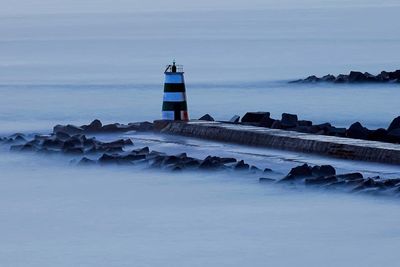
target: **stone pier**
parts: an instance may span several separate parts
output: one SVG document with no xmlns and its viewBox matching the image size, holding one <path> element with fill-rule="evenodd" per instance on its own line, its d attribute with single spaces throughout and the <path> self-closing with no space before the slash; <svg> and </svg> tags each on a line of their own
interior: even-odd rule
<svg viewBox="0 0 400 267">
<path fill-rule="evenodd" d="M 395 164 L 400 164 L 400 145 L 380 142 L 321 135 L 310 134 L 251 126 L 233 124 L 218 122 L 192 121 L 188 122 L 172 121 L 154 121 L 155 131 L 167 134 L 171 134 L 237 144 L 271 148 L 301 152 L 312 153 L 346 159 L 368 161 Z"/>
</svg>

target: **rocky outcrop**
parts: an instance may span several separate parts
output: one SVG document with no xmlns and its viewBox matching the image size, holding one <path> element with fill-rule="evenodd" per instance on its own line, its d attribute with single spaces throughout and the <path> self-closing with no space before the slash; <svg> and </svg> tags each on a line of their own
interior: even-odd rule
<svg viewBox="0 0 400 267">
<path fill-rule="evenodd" d="M 400 178 L 383 179 L 379 176 L 373 177 L 365 177 L 360 173 L 350 173 L 337 175 L 335 170 L 331 165 L 317 166 L 311 166 L 307 164 L 302 165 L 294 168 L 284 177 L 276 182 L 280 184 L 303 185 L 307 187 L 338 191 L 361 194 L 366 194 L 378 196 L 393 196 L 400 197 Z M 258 179 L 260 183 L 274 183 L 266 177 L 262 177 Z"/>
<path fill-rule="evenodd" d="M 360 173 L 350 173 L 338 174 L 333 166 L 329 165 L 313 166 L 305 164 L 292 168 L 286 176 L 276 179 L 277 172 L 271 178 L 272 170 L 268 168 L 262 170 L 256 166 L 252 166 L 244 161 L 228 157 L 208 156 L 203 159 L 190 157 L 185 153 L 173 155 L 152 150 L 148 147 L 135 148 L 131 139 L 119 139 L 107 142 L 102 142 L 93 137 L 88 137 L 82 134 L 68 134 L 64 132 L 61 136 L 58 132 L 47 135 L 37 135 L 30 137 L 23 134 L 16 134 L 0 139 L 2 143 L 9 146 L 12 151 L 19 152 L 33 152 L 45 154 L 61 154 L 66 155 L 68 160 L 72 157 L 71 163 L 82 166 L 132 166 L 141 165 L 153 169 L 160 169 L 173 172 L 179 172 L 187 170 L 206 171 L 210 172 L 221 171 L 238 173 L 259 179 L 260 183 L 268 185 L 277 184 L 282 185 L 289 184 L 292 188 L 297 186 L 347 192 L 357 194 L 367 194 L 377 196 L 400 196 L 400 178 L 384 179 L 378 176 L 374 177 L 365 177 Z M 186 125 L 180 121 L 179 125 Z"/>
<path fill-rule="evenodd" d="M 96 119 L 87 125 L 77 126 L 69 124 L 67 125 L 56 125 L 53 129 L 53 133 L 58 134 L 65 134 L 72 135 L 76 134 L 99 133 L 118 133 L 132 131 L 149 131 L 153 130 L 153 124 L 149 122 L 141 122 L 125 124 L 116 123 L 103 125 L 100 120 Z"/>
<path fill-rule="evenodd" d="M 314 75 L 308 77 L 304 79 L 295 80 L 290 83 L 315 83 L 320 82 L 343 83 L 383 83 L 396 82 L 400 82 L 400 70 L 395 71 L 391 72 L 382 71 L 379 75 L 373 75 L 367 72 L 351 71 L 348 75 L 342 74 L 335 76 L 330 74 L 322 77 L 318 77 Z"/>
<path fill-rule="evenodd" d="M 374 130 L 366 128 L 359 122 L 355 122 L 347 129 L 343 127 L 335 127 L 329 123 L 315 124 L 311 121 L 305 120 L 299 120 L 296 114 L 283 113 L 280 120 L 271 118 L 270 113 L 268 112 L 247 112 L 240 123 L 238 115 L 236 118 L 228 123 L 248 125 L 274 129 L 279 129 L 304 133 L 342 137 L 383 142 L 394 143 L 400 143 L 400 116 L 394 119 L 391 123 L 387 130 L 382 128 Z"/>
</svg>

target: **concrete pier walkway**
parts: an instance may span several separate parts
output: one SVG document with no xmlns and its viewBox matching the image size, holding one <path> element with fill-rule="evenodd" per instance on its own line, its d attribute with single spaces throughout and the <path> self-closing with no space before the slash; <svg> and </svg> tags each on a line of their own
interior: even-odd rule
<svg viewBox="0 0 400 267">
<path fill-rule="evenodd" d="M 216 122 L 192 121 L 188 122 L 172 121 L 154 121 L 155 131 L 167 134 L 172 134 L 238 144 L 272 148 L 318 154 L 347 159 L 359 160 L 395 164 L 400 164 L 400 145 L 380 142 L 354 139 L 330 136 L 318 135 L 258 127 Z"/>
</svg>

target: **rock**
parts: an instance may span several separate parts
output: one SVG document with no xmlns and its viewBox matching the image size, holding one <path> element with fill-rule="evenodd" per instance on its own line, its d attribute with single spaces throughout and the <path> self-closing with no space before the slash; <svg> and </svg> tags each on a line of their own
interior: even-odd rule
<svg viewBox="0 0 400 267">
<path fill-rule="evenodd" d="M 320 78 L 316 77 L 318 76 L 313 75 L 311 76 L 310 76 L 305 79 L 304 78 L 304 82 L 312 83 L 315 82 L 319 82 L 320 80 Z"/>
<path fill-rule="evenodd" d="M 356 180 L 363 179 L 363 175 L 362 174 L 357 172 L 358 173 L 349 173 L 345 174 L 337 175 L 337 178 L 342 180 L 351 181 Z"/>
<path fill-rule="evenodd" d="M 391 130 L 399 129 L 400 127 L 400 116 L 399 116 L 395 118 L 391 123 L 387 130 L 389 131 L 387 132 L 393 131 Z"/>
<path fill-rule="evenodd" d="M 365 82 L 367 79 L 367 77 L 362 73 L 358 71 L 351 71 L 349 75 L 348 76 L 348 81 L 351 82 Z"/>
<path fill-rule="evenodd" d="M 292 128 L 296 127 L 298 123 L 298 119 L 297 115 L 293 114 L 283 113 L 282 115 L 281 124 L 282 128 L 286 129 L 288 128 Z"/>
<path fill-rule="evenodd" d="M 189 158 L 183 159 L 181 163 L 184 168 L 196 168 L 200 166 L 201 162 L 200 160 L 188 157 Z"/>
<path fill-rule="evenodd" d="M 387 187 L 394 187 L 400 184 L 400 178 L 394 178 L 390 179 L 387 179 L 383 181 L 383 185 Z"/>
<path fill-rule="evenodd" d="M 112 155 L 105 153 L 98 159 L 99 164 L 100 163 L 103 164 L 118 163 L 118 159 L 119 159 L 118 155 Z"/>
<path fill-rule="evenodd" d="M 135 161 L 142 160 L 146 158 L 146 155 L 144 154 L 127 154 L 129 155 L 121 156 L 120 156 L 119 160 L 131 161 Z"/>
<path fill-rule="evenodd" d="M 60 149 L 64 146 L 64 142 L 58 139 L 47 139 L 43 141 L 42 146 L 43 147 L 47 148 Z"/>
<path fill-rule="evenodd" d="M 144 147 L 144 148 L 133 150 L 130 152 L 138 155 L 147 155 L 151 152 L 150 151 L 149 147 Z"/>
<path fill-rule="evenodd" d="M 361 123 L 357 122 L 353 124 L 352 124 L 346 133 L 346 136 L 350 138 L 361 139 L 367 139 L 369 134 L 369 130 L 361 125 Z"/>
<path fill-rule="evenodd" d="M 61 125 L 57 125 L 53 128 L 53 132 L 55 133 L 59 132 L 63 132 L 70 135 L 77 134 L 79 134 L 83 132 L 84 130 L 83 128 L 72 125 L 67 125 L 65 126 Z"/>
<path fill-rule="evenodd" d="M 390 80 L 390 76 L 388 72 L 384 71 L 381 72 L 381 73 L 376 76 L 377 80 L 381 82 L 388 82 Z"/>
<path fill-rule="evenodd" d="M 279 120 L 275 120 L 271 126 L 272 129 L 282 129 L 282 126 L 280 121 Z"/>
<path fill-rule="evenodd" d="M 304 133 L 312 133 L 311 131 L 311 127 L 305 126 L 298 126 L 294 128 L 291 128 L 290 130 L 299 132 Z"/>
<path fill-rule="evenodd" d="M 321 78 L 322 81 L 327 82 L 331 82 L 335 81 L 336 77 L 333 75 L 329 74 L 324 76 Z"/>
<path fill-rule="evenodd" d="M 343 137 L 346 136 L 347 129 L 345 128 L 338 128 L 334 127 L 330 127 L 328 128 L 324 131 L 327 135 Z"/>
<path fill-rule="evenodd" d="M 150 122 L 146 121 L 139 123 L 139 125 L 136 129 L 136 124 L 134 129 L 133 125 L 134 127 L 134 124 L 128 124 L 128 129 L 130 130 L 147 131 L 152 131 L 154 128 L 154 124 Z"/>
<path fill-rule="evenodd" d="M 308 185 L 324 185 L 333 183 L 338 181 L 337 177 L 333 175 L 332 176 L 328 176 L 324 177 L 324 176 L 313 178 L 306 178 L 305 180 L 305 184 Z"/>
<path fill-rule="evenodd" d="M 305 164 L 303 164 L 303 165 L 292 168 L 288 175 L 281 180 L 282 181 L 287 181 L 299 179 L 309 177 L 313 176 L 312 175 L 312 169 L 309 165 Z"/>
<path fill-rule="evenodd" d="M 14 141 L 12 142 L 21 143 L 26 142 L 27 140 L 25 135 L 21 133 L 16 133 L 10 136 L 8 137 Z"/>
<path fill-rule="evenodd" d="M 253 173 L 261 172 L 261 170 L 257 167 L 253 165 L 250 167 L 250 171 Z"/>
<path fill-rule="evenodd" d="M 247 112 L 243 117 L 241 122 L 244 123 L 261 123 L 262 120 L 266 120 L 266 119 L 270 118 L 270 113 L 268 112 Z"/>
<path fill-rule="evenodd" d="M 336 171 L 335 168 L 330 165 L 322 165 L 320 166 L 316 166 L 312 167 L 312 175 L 317 177 L 324 176 L 332 176 L 336 175 Z"/>
<path fill-rule="evenodd" d="M 201 169 L 212 170 L 217 169 L 219 169 L 225 166 L 221 163 L 221 162 L 219 157 L 217 157 L 207 156 L 201 163 L 199 167 Z"/>
<path fill-rule="evenodd" d="M 310 131 L 311 133 L 320 134 L 326 134 L 332 127 L 333 126 L 329 123 L 324 123 L 320 124 L 314 125 L 310 127 Z"/>
<path fill-rule="evenodd" d="M 272 169 L 268 168 L 266 168 L 262 171 L 265 173 L 272 172 Z"/>
<path fill-rule="evenodd" d="M 251 167 L 242 160 L 239 161 L 239 163 L 238 161 L 234 167 L 235 170 L 239 170 L 241 171 L 245 170 L 249 170 L 249 167 Z"/>
<path fill-rule="evenodd" d="M 70 147 L 63 149 L 63 152 L 67 154 L 74 154 L 78 155 L 79 154 L 83 154 L 83 152 L 84 152 L 82 148 L 78 147 Z"/>
<path fill-rule="evenodd" d="M 394 143 L 400 143 L 400 128 L 396 129 L 395 129 L 388 132 L 387 136 L 387 140 Z"/>
<path fill-rule="evenodd" d="M 263 177 L 262 177 L 260 178 L 259 179 L 259 183 L 271 183 L 275 182 L 275 179 Z"/>
<path fill-rule="evenodd" d="M 103 126 L 100 120 L 97 119 L 93 120 L 89 125 L 85 125 L 81 127 L 87 132 L 98 132 L 102 130 L 102 126 Z"/>
<path fill-rule="evenodd" d="M 307 127 L 311 127 L 313 123 L 311 122 L 313 121 L 303 120 L 298 120 L 297 125 L 300 126 Z"/>
<path fill-rule="evenodd" d="M 102 126 L 101 131 L 104 132 L 110 133 L 115 132 L 120 132 L 126 129 L 121 128 L 121 124 L 117 123 L 112 123 L 114 124 L 109 124 Z"/>
<path fill-rule="evenodd" d="M 343 74 L 339 74 L 334 81 L 336 83 L 344 83 L 348 82 L 348 76 Z"/>
<path fill-rule="evenodd" d="M 60 131 L 56 133 L 56 138 L 62 141 L 64 141 L 70 138 L 71 136 L 68 134 L 64 132 Z"/>
<path fill-rule="evenodd" d="M 378 82 L 379 80 L 376 76 L 371 74 L 367 72 L 364 73 L 365 79 L 365 81 L 370 82 Z"/>
<path fill-rule="evenodd" d="M 269 117 L 265 117 L 260 121 L 259 126 L 267 128 L 271 128 L 273 124 L 276 120 L 273 119 Z"/>
<path fill-rule="evenodd" d="M 214 119 L 211 115 L 207 114 L 203 115 L 200 119 L 199 117 L 199 120 L 206 121 L 214 121 Z"/>
<path fill-rule="evenodd" d="M 238 161 L 234 158 L 219 158 L 219 161 L 223 164 L 234 163 Z"/>
<path fill-rule="evenodd" d="M 400 70 L 397 70 L 393 72 L 389 72 L 390 81 L 391 80 L 399 80 L 400 78 Z"/>
<path fill-rule="evenodd" d="M 231 123 L 239 123 L 240 119 L 240 116 L 236 115 L 235 115 L 228 121 Z"/>
<path fill-rule="evenodd" d="M 386 141 L 387 139 L 387 135 L 388 133 L 386 129 L 380 128 L 379 129 L 370 131 L 367 138 L 369 139 L 367 140 L 380 141 Z"/>
<path fill-rule="evenodd" d="M 110 148 L 119 148 L 123 147 L 127 145 L 133 145 L 133 141 L 132 143 L 131 139 L 120 139 L 113 141 L 109 142 L 105 142 L 101 144 L 103 147 Z"/>
</svg>

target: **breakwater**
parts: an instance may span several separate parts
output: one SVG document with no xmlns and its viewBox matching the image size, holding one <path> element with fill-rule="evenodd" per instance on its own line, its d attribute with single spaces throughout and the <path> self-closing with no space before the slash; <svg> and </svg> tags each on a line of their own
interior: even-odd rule
<svg viewBox="0 0 400 267">
<path fill-rule="evenodd" d="M 332 136 L 326 136 L 296 132 L 250 126 L 216 122 L 194 121 L 189 122 L 171 121 L 154 121 L 154 128 L 155 131 L 167 134 L 172 134 L 204 139 L 247 145 L 272 148 L 317 154 L 346 159 L 368 161 L 395 164 L 400 164 L 400 145 L 380 142 L 354 139 Z"/>
</svg>

